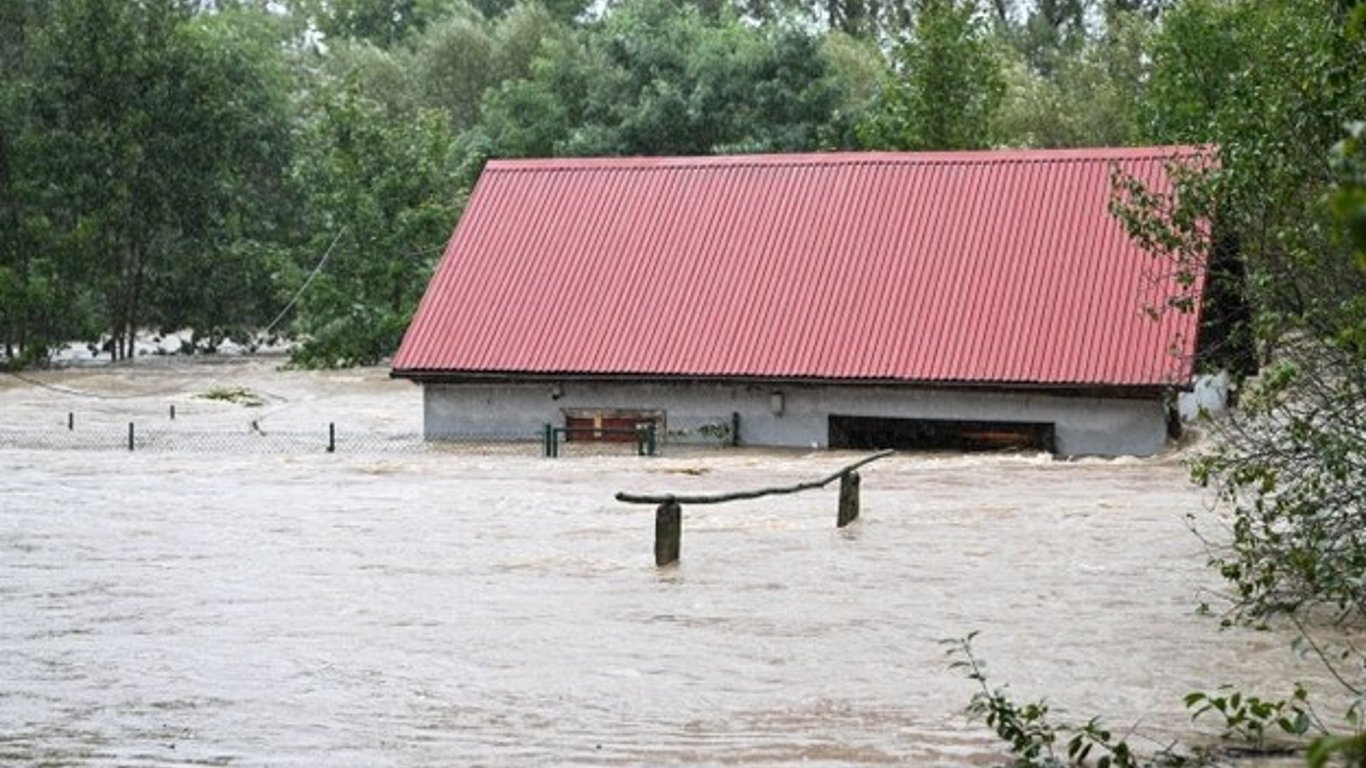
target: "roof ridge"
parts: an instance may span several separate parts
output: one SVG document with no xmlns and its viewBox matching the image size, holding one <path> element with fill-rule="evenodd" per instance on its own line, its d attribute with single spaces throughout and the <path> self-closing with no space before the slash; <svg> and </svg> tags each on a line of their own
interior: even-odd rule
<svg viewBox="0 0 1366 768">
<path fill-rule="evenodd" d="M 866 152 L 844 151 L 820 153 L 672 156 L 616 156 L 490 159 L 488 165 L 491 170 L 506 172 L 560 172 L 590 170 L 611 171 L 643 171 L 722 168 L 829 167 L 883 165 L 921 165 L 925 166 L 1043 164 L 1158 159 L 1200 156 L 1211 152 L 1211 148 L 1192 145 L 1160 145 L 1140 147 L 1100 147 L 1053 149 L 997 150 L 963 150 L 916 152 Z"/>
</svg>

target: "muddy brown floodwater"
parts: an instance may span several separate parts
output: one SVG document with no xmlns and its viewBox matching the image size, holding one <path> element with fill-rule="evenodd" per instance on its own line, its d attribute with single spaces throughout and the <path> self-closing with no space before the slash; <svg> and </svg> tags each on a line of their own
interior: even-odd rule
<svg viewBox="0 0 1366 768">
<path fill-rule="evenodd" d="M 1179 458 L 1061 462 L 1038 456 L 898 455 L 865 468 L 862 520 L 836 531 L 834 489 L 711 507 L 685 507 L 682 564 L 661 570 L 652 565 L 653 510 L 614 502 L 617 490 L 707 492 L 804 481 L 831 472 L 855 454 L 745 450 L 551 459 L 438 452 L 141 452 L 0 447 L 0 764 L 435 766 L 482 765 L 990 765 L 1003 755 L 984 725 L 964 719 L 972 684 L 947 667 L 942 640 L 980 631 L 976 646 L 994 679 L 1022 699 L 1047 698 L 1060 718 L 1091 717 L 1164 741 L 1203 739 L 1180 704 L 1189 690 L 1257 681 L 1263 695 L 1285 695 L 1297 679 L 1328 688 L 1316 666 L 1293 658 L 1286 631 L 1223 630 L 1195 609 L 1218 584 L 1184 515 L 1202 509 L 1202 492 L 1189 486 Z M 65 430 L 69 411 L 84 429 L 162 418 L 176 404 L 179 424 L 219 430 L 310 428 L 333 420 L 349 431 L 419 432 L 421 391 L 378 370 L 324 373 L 281 372 L 262 360 L 192 365 L 159 360 L 0 378 L 0 426 Z M 254 408 L 194 396 L 238 386 L 266 401 Z"/>
</svg>

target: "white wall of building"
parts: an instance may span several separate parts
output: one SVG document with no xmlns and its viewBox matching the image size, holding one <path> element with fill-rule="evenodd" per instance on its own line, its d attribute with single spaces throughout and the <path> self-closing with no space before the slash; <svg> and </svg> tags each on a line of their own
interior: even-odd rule
<svg viewBox="0 0 1366 768">
<path fill-rule="evenodd" d="M 829 415 L 895 418 L 1054 423 L 1059 455 L 1151 455 L 1166 445 L 1166 408 L 1160 401 L 958 389 L 783 384 L 770 386 L 743 384 L 689 383 L 617 383 L 568 381 L 561 383 L 424 384 L 424 426 L 429 440 L 444 436 L 533 437 L 541 434 L 544 424 L 563 425 L 566 409 L 660 410 L 665 413 L 667 442 L 716 443 L 715 432 L 729 428 L 732 413 L 740 413 L 740 442 L 744 445 L 826 447 Z M 781 393 L 782 413 L 775 413 L 773 394 Z"/>
</svg>

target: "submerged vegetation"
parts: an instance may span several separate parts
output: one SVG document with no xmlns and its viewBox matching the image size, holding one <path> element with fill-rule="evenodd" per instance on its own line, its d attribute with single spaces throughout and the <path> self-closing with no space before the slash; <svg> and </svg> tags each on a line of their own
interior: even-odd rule
<svg viewBox="0 0 1366 768">
<path fill-rule="evenodd" d="M 264 405 L 266 401 L 262 396 L 243 387 L 218 387 L 195 396 L 201 399 L 231 403 L 251 407 L 258 407 Z"/>
<path fill-rule="evenodd" d="M 1198 691 L 1186 695 L 1184 703 L 1193 720 L 1216 720 L 1223 746 L 1187 748 L 1176 743 L 1162 744 L 1144 736 L 1137 723 L 1121 735 L 1094 716 L 1081 725 L 1058 720 L 1045 700 L 1021 703 L 1011 697 L 1005 687 L 993 687 L 988 680 L 985 661 L 973 650 L 976 631 L 962 638 L 941 641 L 949 647 L 950 669 L 959 670 L 978 687 L 965 710 L 969 717 L 983 721 L 1008 747 L 1014 767 L 1021 768 L 1052 768 L 1094 766 L 1098 768 L 1167 768 L 1214 765 L 1233 757 L 1245 756 L 1258 757 L 1307 754 L 1310 765 L 1321 766 L 1338 757 L 1359 765 L 1362 759 L 1361 736 L 1336 737 L 1310 704 L 1308 691 L 1297 684 L 1289 699 L 1267 699 L 1226 688 L 1214 693 Z"/>
</svg>

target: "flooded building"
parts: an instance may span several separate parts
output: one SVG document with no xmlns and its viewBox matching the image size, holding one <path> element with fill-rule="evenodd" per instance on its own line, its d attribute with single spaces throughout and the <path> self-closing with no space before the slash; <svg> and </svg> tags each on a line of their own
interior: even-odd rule
<svg viewBox="0 0 1366 768">
<path fill-rule="evenodd" d="M 1199 317 L 1170 307 L 1186 299 L 1199 308 L 1201 280 L 1184 284 L 1168 264 L 1137 247 L 1109 210 L 1117 170 L 1160 192 L 1169 190 L 1168 163 L 1196 156 L 1188 147 L 1046 151 L 829 154 L 491 161 L 485 168 L 392 365 L 392 374 L 423 385 L 426 436 L 535 436 L 545 424 L 578 429 L 581 439 L 649 421 L 670 441 L 818 447 L 1014 447 L 1077 455 L 1151 454 L 1164 447 L 1174 394 L 1191 386 Z"/>
</svg>

